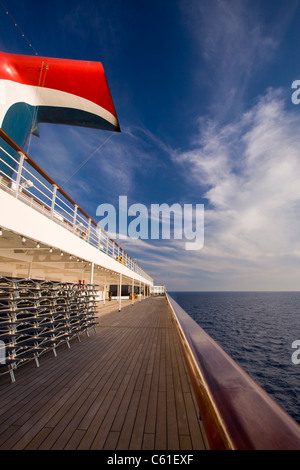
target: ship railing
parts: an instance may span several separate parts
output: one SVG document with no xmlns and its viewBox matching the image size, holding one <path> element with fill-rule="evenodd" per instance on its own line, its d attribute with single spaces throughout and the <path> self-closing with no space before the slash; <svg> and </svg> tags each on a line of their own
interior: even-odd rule
<svg viewBox="0 0 300 470">
<path fill-rule="evenodd" d="M 300 426 L 285 410 L 242 369 L 179 305 L 174 300 L 170 295 L 166 294 L 167 300 L 171 308 L 179 334 L 187 366 L 199 409 L 200 415 L 211 449 L 216 450 L 300 450 Z"/>
<path fill-rule="evenodd" d="M 21 149 L 4 131 L 0 129 L 0 162 L 1 166 L 0 171 L 0 188 L 9 193 L 31 207 L 54 221 L 84 240 L 88 243 L 125 266 L 151 283 L 152 279 L 129 254 L 98 225 L 70 196 Z"/>
</svg>

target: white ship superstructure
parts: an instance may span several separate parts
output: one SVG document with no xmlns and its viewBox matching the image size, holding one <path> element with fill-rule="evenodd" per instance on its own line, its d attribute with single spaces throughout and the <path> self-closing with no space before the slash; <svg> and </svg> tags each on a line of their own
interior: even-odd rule
<svg viewBox="0 0 300 470">
<path fill-rule="evenodd" d="M 144 295 L 149 295 L 153 280 L 114 240 L 109 237 L 83 209 L 78 205 L 27 155 L 11 141 L 11 154 L 6 152 L 0 144 L 0 160 L 4 154 L 9 160 L 6 167 L 16 167 L 12 177 L 2 171 L 0 189 L 0 226 L 1 230 L 0 243 L 0 270 L 2 275 L 16 277 L 33 278 L 66 282 L 81 282 L 87 284 L 99 284 L 103 299 L 108 297 L 109 284 L 136 286 Z M 8 143 L 10 139 L 1 130 L 1 135 Z"/>
</svg>

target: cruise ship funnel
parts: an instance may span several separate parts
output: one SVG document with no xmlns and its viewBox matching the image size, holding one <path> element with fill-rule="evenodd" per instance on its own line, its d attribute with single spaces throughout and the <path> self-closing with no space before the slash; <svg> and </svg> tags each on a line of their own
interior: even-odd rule
<svg viewBox="0 0 300 470">
<path fill-rule="evenodd" d="M 22 149 L 30 133 L 39 135 L 38 123 L 64 124 L 98 129 L 119 132 L 120 128 L 115 108 L 102 64 L 98 62 L 20 55 L 0 52 L 0 126 Z"/>
</svg>

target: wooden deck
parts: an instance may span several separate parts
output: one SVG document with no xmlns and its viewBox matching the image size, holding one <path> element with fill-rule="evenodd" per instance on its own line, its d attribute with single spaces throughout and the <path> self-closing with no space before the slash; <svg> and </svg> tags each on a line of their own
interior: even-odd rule
<svg viewBox="0 0 300 470">
<path fill-rule="evenodd" d="M 0 377 L 0 449 L 43 449 L 72 450 L 76 449 L 141 450 L 199 450 L 208 448 L 182 354 L 178 334 L 166 298 L 150 298 L 131 306 L 128 301 L 119 313 L 116 304 L 99 308 L 99 324 L 89 337 L 82 335 L 81 342 L 73 339 L 70 351 L 65 344 L 57 349 L 57 358 L 50 352 L 40 357 L 40 368 L 36 367 L 33 361 L 15 371 L 16 382 L 12 384 L 8 375 Z"/>
</svg>

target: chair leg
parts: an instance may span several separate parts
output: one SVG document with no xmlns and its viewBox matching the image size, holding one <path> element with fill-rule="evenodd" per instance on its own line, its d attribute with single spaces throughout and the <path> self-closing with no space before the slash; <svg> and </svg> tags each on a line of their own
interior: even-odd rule
<svg viewBox="0 0 300 470">
<path fill-rule="evenodd" d="M 15 381 L 15 376 L 11 366 L 9 369 L 9 370 L 11 378 L 11 382 L 14 383 Z"/>
</svg>

